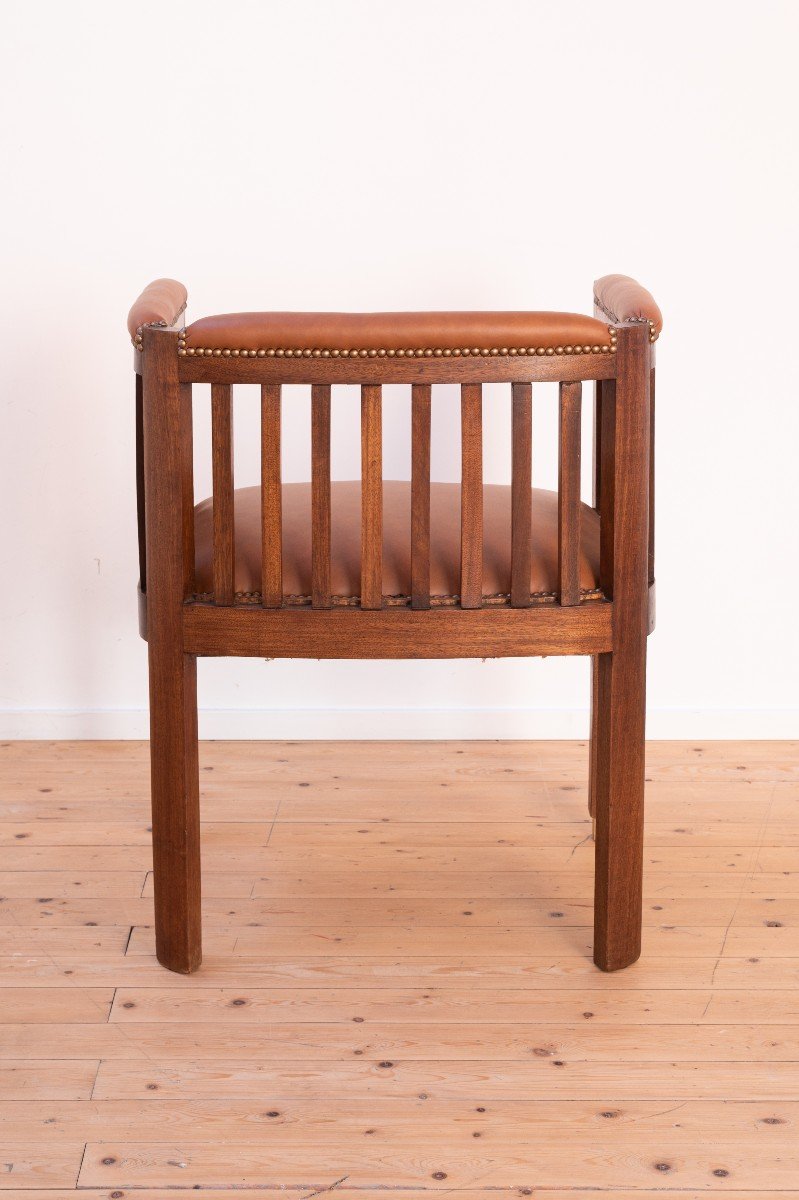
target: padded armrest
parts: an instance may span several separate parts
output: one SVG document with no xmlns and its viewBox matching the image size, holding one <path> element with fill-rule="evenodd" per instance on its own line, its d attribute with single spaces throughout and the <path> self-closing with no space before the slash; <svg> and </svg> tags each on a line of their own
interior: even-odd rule
<svg viewBox="0 0 799 1200">
<path fill-rule="evenodd" d="M 635 280 L 623 275 L 616 274 L 604 276 L 594 283 L 594 298 L 596 306 L 614 323 L 621 324 L 628 322 L 646 322 L 650 324 L 651 340 L 655 341 L 662 328 L 662 315 L 659 308 L 651 294 Z"/>
<path fill-rule="evenodd" d="M 187 305 L 187 290 L 180 282 L 170 279 L 158 279 L 147 285 L 130 310 L 126 326 L 136 347 L 141 345 L 140 331 L 144 325 L 157 325 L 169 328 L 175 325 Z"/>
</svg>

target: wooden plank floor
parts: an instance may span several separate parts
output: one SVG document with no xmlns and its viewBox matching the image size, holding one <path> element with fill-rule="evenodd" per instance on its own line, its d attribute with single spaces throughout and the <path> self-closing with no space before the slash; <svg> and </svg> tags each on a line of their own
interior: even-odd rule
<svg viewBox="0 0 799 1200">
<path fill-rule="evenodd" d="M 593 845 L 586 810 L 585 743 L 207 743 L 201 748 L 206 962 L 193 978 L 172 976 L 153 958 L 147 748 L 140 743 L 2 743 L 0 757 L 0 1199 L 55 1200 L 68 1196 L 162 1200 L 196 1193 L 217 1200 L 243 1189 L 257 1198 L 308 1197 L 335 1190 L 337 1200 L 365 1200 L 389 1190 L 405 1200 L 447 1192 L 466 1200 L 522 1195 L 551 1200 L 595 1194 L 617 1198 L 799 1196 L 799 743 L 654 743 L 649 746 L 644 958 L 632 969 L 605 977 L 591 963 Z"/>
</svg>

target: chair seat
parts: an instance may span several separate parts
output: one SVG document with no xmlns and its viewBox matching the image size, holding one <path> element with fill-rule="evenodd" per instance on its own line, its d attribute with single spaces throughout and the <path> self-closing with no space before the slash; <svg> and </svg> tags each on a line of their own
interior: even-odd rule
<svg viewBox="0 0 799 1200">
<path fill-rule="evenodd" d="M 340 357 L 424 356 L 570 354 L 611 352 L 615 344 L 615 332 L 605 321 L 569 312 L 497 312 L 306 313 L 290 312 L 226 314 L 198 319 L 183 331 L 179 345 L 181 355 L 231 355 L 235 356 Z"/>
<path fill-rule="evenodd" d="M 336 604 L 356 603 L 360 592 L 361 485 L 359 481 L 331 483 L 331 584 Z M 434 482 L 431 486 L 430 588 L 433 604 L 457 603 L 460 565 L 460 484 Z M 308 483 L 283 484 L 283 591 L 289 603 L 311 603 L 311 489 Z M 407 603 L 410 593 L 410 483 L 383 481 L 383 594 L 389 602 Z M 483 597 L 497 603 L 507 601 L 510 592 L 511 488 L 503 485 L 486 485 L 483 490 L 484 508 Z M 235 491 L 235 589 L 239 598 L 258 600 L 261 589 L 261 490 L 256 486 Z M 533 488 L 531 592 L 542 599 L 556 595 L 558 563 L 558 500 L 555 492 Z M 591 507 L 581 506 L 580 586 L 584 597 L 599 596 L 599 516 Z M 196 590 L 198 597 L 209 597 L 213 589 L 212 556 L 213 501 L 209 498 L 195 507 Z"/>
</svg>

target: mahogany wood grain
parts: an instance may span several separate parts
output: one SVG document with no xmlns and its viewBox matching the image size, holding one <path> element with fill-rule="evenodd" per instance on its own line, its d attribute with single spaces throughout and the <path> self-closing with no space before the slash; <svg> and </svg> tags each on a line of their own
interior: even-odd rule
<svg viewBox="0 0 799 1200">
<path fill-rule="evenodd" d="M 594 384 L 594 397 L 592 417 L 592 504 L 596 511 L 599 511 L 601 486 L 601 426 L 602 392 L 604 381 L 598 379 Z"/>
<path fill-rule="evenodd" d="M 139 587 L 141 593 L 146 593 L 146 534 L 145 517 L 146 509 L 144 467 L 143 387 L 143 376 L 137 373 L 135 379 L 135 453 L 136 457 L 135 468 L 137 507 L 138 556 L 139 568 Z"/>
<path fill-rule="evenodd" d="M 147 498 L 148 626 L 152 820 L 156 926 L 156 951 L 159 961 L 173 971 L 188 973 L 198 968 L 201 958 L 199 791 L 197 737 L 196 657 L 184 650 L 182 625 L 185 575 L 183 527 L 184 517 L 184 394 L 177 378 L 177 334 L 144 330 L 145 358 L 143 380 L 144 472 Z"/>
<path fill-rule="evenodd" d="M 590 731 L 589 746 L 588 797 L 588 812 L 593 821 L 596 815 L 597 762 L 598 744 L 598 738 L 597 734 L 599 718 L 598 697 L 599 671 L 599 656 L 592 656 L 590 671 L 590 695 L 589 718 Z"/>
<path fill-rule="evenodd" d="M 532 385 L 528 383 L 513 383 L 512 388 L 512 474 L 511 493 L 511 604 L 515 607 L 528 607 L 531 602 L 530 586 L 531 576 L 532 538 L 531 518 L 532 498 Z"/>
<path fill-rule="evenodd" d="M 600 585 L 607 598 L 612 600 L 614 572 L 614 535 L 616 380 L 606 380 L 598 382 L 594 418 L 594 455 L 593 498 L 594 506 L 600 514 Z M 597 807 L 596 800 L 600 710 L 599 695 L 599 661 L 595 657 L 592 661 L 591 676 L 591 718 L 589 796 L 589 813 L 595 820 Z M 650 596 L 650 607 L 653 611 L 654 596 Z"/>
<path fill-rule="evenodd" d="M 618 329 L 613 508 L 613 651 L 599 656 L 597 690 L 596 757 L 596 837 L 594 961 L 604 970 L 616 970 L 633 962 L 640 956 L 642 897 L 646 641 L 647 635 L 648 492 L 649 488 L 649 401 L 650 344 L 647 326 L 632 324 Z M 603 499 L 601 521 L 608 515 Z"/>
<path fill-rule="evenodd" d="M 234 524 L 233 419 L 231 386 L 226 384 L 213 384 L 211 389 L 213 501 L 213 568 L 214 600 L 217 605 L 232 605 L 234 601 L 235 546 Z"/>
<path fill-rule="evenodd" d="M 282 572 L 282 494 L 281 471 L 281 388 L 279 384 L 263 384 L 261 390 L 261 498 L 262 520 L 262 602 L 265 607 L 281 607 L 283 599 Z"/>
<path fill-rule="evenodd" d="M 365 383 L 390 384 L 488 382 L 555 382 L 575 380 L 587 381 L 614 377 L 616 355 L 612 353 L 597 354 L 491 357 L 377 358 L 355 359 L 307 358 L 180 357 L 178 369 L 181 381 L 190 382 L 329 384 L 361 385 Z"/>
<path fill-rule="evenodd" d="M 601 379 L 594 382 L 594 398 L 592 418 L 592 507 L 600 513 L 602 450 L 602 392 L 607 383 Z M 598 717 L 597 698 L 598 676 L 598 660 L 593 656 L 591 664 L 590 724 L 589 761 L 588 810 L 592 820 L 595 816 L 596 760 L 596 728 Z"/>
<path fill-rule="evenodd" d="M 600 514 L 600 585 L 606 597 L 612 600 L 614 577 L 614 551 L 616 452 L 616 380 L 603 383 L 602 395 L 600 437 L 600 460 L 598 506 Z"/>
<path fill-rule="evenodd" d="M 580 484 L 581 476 L 581 383 L 562 383 L 560 387 L 559 402 L 558 506 L 558 578 L 559 598 L 561 605 L 574 605 L 580 603 L 580 581 L 579 568 L 581 513 Z"/>
<path fill-rule="evenodd" d="M 195 592 L 195 535 L 193 457 L 193 409 L 191 384 L 180 384 L 181 425 L 181 475 L 182 497 L 182 526 L 184 581 L 184 593 L 187 597 Z"/>
<path fill-rule="evenodd" d="M 186 605 L 184 612 L 184 645 L 193 652 L 200 655 L 346 659 L 500 657 L 534 655 L 597 654 L 612 648 L 612 607 L 603 601 L 590 601 L 568 609 L 554 603 L 538 603 L 520 611 L 506 606 L 464 610 L 456 606 L 420 611 L 404 608 L 385 608 L 377 612 L 345 606 L 322 612 L 309 608 L 266 610 L 254 605 L 239 605 L 223 612 L 210 605 Z"/>
<path fill-rule="evenodd" d="M 431 384 L 413 384 L 412 389 L 411 521 L 411 607 L 416 610 L 424 610 L 430 608 L 430 464 L 431 442 Z"/>
<path fill-rule="evenodd" d="M 482 602 L 483 531 L 482 396 L 482 384 L 469 383 L 461 385 L 461 441 L 462 457 L 461 484 L 461 537 L 460 604 L 463 609 L 479 608 Z"/>
<path fill-rule="evenodd" d="M 311 414 L 312 494 L 312 526 L 311 533 L 312 555 L 312 603 L 315 608 L 329 608 L 331 603 L 331 489 L 330 485 L 331 453 L 330 443 L 331 431 L 331 389 L 329 384 L 314 384 L 312 388 Z"/>
<path fill-rule="evenodd" d="M 362 459 L 361 482 L 361 607 L 365 609 L 379 609 L 382 605 L 382 389 L 380 385 L 363 385 L 361 393 L 361 437 Z"/>
</svg>

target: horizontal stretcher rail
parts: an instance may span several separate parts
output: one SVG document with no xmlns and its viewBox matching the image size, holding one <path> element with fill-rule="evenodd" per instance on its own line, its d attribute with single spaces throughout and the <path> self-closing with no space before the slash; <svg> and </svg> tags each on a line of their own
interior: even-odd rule
<svg viewBox="0 0 799 1200">
<path fill-rule="evenodd" d="M 183 611 L 184 649 L 186 653 L 211 656 L 234 656 L 349 659 L 440 658 L 466 658 L 601 654 L 612 650 L 612 604 L 598 599 L 570 608 L 553 603 L 528 608 L 436 609 L 417 611 L 410 609 L 369 610 L 357 608 L 316 610 L 311 608 L 270 610 L 255 606 L 220 608 L 209 604 L 187 603 Z"/>
</svg>

